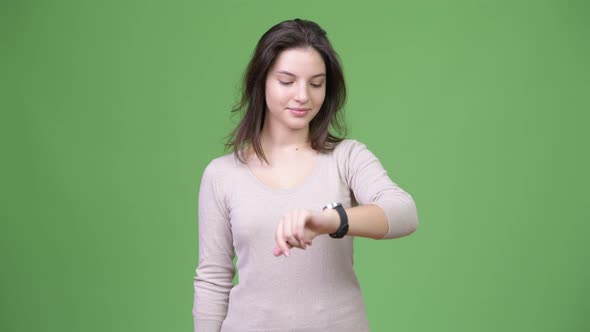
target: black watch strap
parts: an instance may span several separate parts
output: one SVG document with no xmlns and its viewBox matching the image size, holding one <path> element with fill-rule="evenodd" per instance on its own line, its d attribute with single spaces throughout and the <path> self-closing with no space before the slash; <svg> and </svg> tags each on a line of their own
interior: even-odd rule
<svg viewBox="0 0 590 332">
<path fill-rule="evenodd" d="M 335 209 L 338 213 L 340 217 L 340 225 L 336 232 L 328 235 L 331 237 L 334 238 L 340 238 L 344 237 L 347 233 L 349 228 L 348 219 L 347 215 L 342 204 L 338 203 L 328 204 L 325 208 L 331 208 Z"/>
</svg>

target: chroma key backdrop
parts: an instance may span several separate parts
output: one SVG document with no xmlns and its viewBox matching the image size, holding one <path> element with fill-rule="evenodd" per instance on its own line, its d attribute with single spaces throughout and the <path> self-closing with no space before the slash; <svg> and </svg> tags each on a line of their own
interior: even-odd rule
<svg viewBox="0 0 590 332">
<path fill-rule="evenodd" d="M 198 258 L 197 199 L 202 171 L 211 159 L 224 155 L 223 140 L 240 118 L 229 113 L 239 96 L 240 79 L 258 38 L 271 26 L 283 20 L 297 18 L 312 19 L 325 28 L 342 61 L 349 91 L 345 113 L 351 137 L 363 142 L 379 157 L 391 178 L 415 198 L 421 226 L 409 237 L 385 241 L 355 238 L 355 267 L 363 293 L 372 332 L 590 331 L 590 240 L 589 187 L 590 3 L 582 0 L 420 1 L 173 1 L 37 1 L 19 0 L 0 3 L 0 127 L 1 161 L 0 256 L 0 332 L 192 331 L 193 278 Z"/>
</svg>

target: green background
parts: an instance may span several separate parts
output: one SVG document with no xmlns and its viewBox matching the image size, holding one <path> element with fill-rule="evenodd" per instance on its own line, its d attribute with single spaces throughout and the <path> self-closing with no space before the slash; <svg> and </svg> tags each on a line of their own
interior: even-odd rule
<svg viewBox="0 0 590 332">
<path fill-rule="evenodd" d="M 349 90 L 346 114 L 352 137 L 365 143 L 380 158 L 393 180 L 413 195 L 419 210 L 420 228 L 409 237 L 388 241 L 356 239 L 355 263 L 373 331 L 590 331 L 590 292 L 588 187 L 590 8 L 588 1 L 272 1 L 4 1 L 0 4 L 1 46 L 1 230 L 0 331 L 191 331 L 192 283 L 197 261 L 197 193 L 202 170 L 212 158 L 222 155 L 224 138 L 239 119 L 228 112 L 238 98 L 240 78 L 259 36 L 277 22 L 298 17 L 318 21 L 327 31 L 343 62 Z"/>
</svg>

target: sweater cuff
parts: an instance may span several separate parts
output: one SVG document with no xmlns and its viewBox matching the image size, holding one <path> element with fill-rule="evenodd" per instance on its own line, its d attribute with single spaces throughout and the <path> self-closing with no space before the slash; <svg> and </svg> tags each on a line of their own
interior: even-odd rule
<svg viewBox="0 0 590 332">
<path fill-rule="evenodd" d="M 194 318 L 194 331 L 197 332 L 219 332 L 223 323 L 223 321 L 212 320 L 206 319 L 200 319 Z"/>
</svg>

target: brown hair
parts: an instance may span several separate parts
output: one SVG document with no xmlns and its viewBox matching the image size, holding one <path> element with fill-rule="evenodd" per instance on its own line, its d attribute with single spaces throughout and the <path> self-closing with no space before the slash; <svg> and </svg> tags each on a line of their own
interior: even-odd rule
<svg viewBox="0 0 590 332">
<path fill-rule="evenodd" d="M 341 112 L 346 100 L 346 90 L 343 72 L 338 56 L 332 47 L 324 30 L 317 23 L 307 20 L 295 19 L 281 22 L 269 29 L 258 42 L 256 48 L 244 74 L 240 101 L 233 107 L 232 112 L 245 111 L 241 120 L 237 126 L 228 136 L 225 146 L 226 150 L 232 148 L 235 155 L 241 162 L 246 163 L 241 153 L 247 143 L 251 144 L 258 158 L 268 163 L 260 142 L 260 136 L 265 117 L 266 108 L 265 85 L 268 72 L 281 52 L 287 49 L 302 47 L 312 47 L 321 55 L 326 67 L 326 92 L 324 101 L 318 113 L 311 121 L 309 125 L 309 138 L 313 149 L 321 152 L 332 150 L 346 135 L 347 130 Z M 337 134 L 330 133 L 330 126 Z"/>
</svg>

